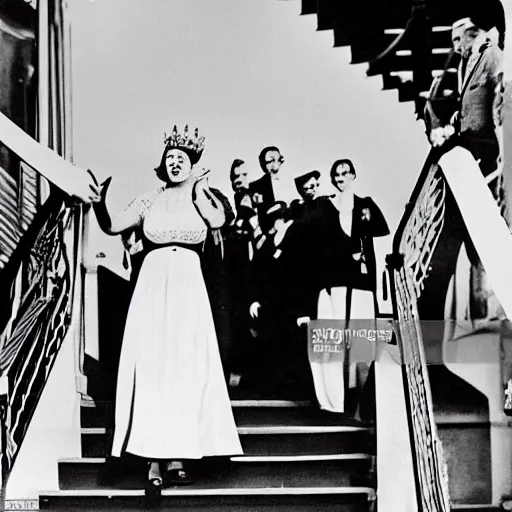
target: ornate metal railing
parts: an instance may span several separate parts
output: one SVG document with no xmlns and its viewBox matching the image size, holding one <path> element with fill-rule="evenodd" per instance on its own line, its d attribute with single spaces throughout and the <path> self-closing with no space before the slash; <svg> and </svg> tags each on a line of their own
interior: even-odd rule
<svg viewBox="0 0 512 512">
<path fill-rule="evenodd" d="M 47 146 L 66 159 L 70 158 L 69 108 L 70 100 L 67 38 L 70 26 L 65 18 L 66 1 L 39 2 L 11 2 L 12 8 L 7 14 L 17 13 L 25 6 L 24 14 L 34 26 L 38 55 L 35 61 L 38 97 L 29 121 L 37 130 L 30 130 L 11 116 L 8 109 L 1 110 L 12 122 L 42 144 L 41 148 L 31 139 L 24 139 L 25 133 L 19 133 L 2 119 L 2 154 L 12 153 L 13 161 L 22 163 L 19 177 L 0 198 L 0 213 L 13 222 L 8 226 L 4 222 L 0 239 L 0 250 L 3 256 L 0 266 L 0 470 L 2 498 L 4 498 L 8 479 L 63 341 L 72 323 L 79 315 L 71 309 L 78 304 L 75 289 L 78 280 L 82 218 L 82 208 L 68 201 L 74 181 L 79 182 L 85 171 L 72 167 L 52 152 L 41 149 Z M 61 188 L 59 189 L 43 181 L 43 175 Z M 0 177 L 6 181 L 6 172 Z M 4 505 L 0 499 L 0 511 Z"/>
<path fill-rule="evenodd" d="M 434 418 L 433 404 L 417 304 L 423 290 L 425 281 L 428 275 L 433 255 L 445 221 L 445 210 L 446 186 L 442 173 L 437 164 L 440 154 L 437 150 L 432 150 L 422 171 L 406 211 L 395 236 L 392 255 L 388 256 L 388 265 L 394 290 L 393 299 L 395 317 L 398 322 L 398 338 L 404 373 L 404 383 L 413 451 L 418 502 L 418 511 L 423 512 L 450 512 L 450 504 L 447 469 Z"/>
<path fill-rule="evenodd" d="M 64 338 L 70 326 L 76 273 L 78 268 L 77 247 L 79 236 L 77 217 L 79 210 L 67 206 L 62 199 L 62 195 L 57 192 L 48 201 L 39 213 L 7 266 L 0 275 L 0 287 L 11 292 L 8 315 L 4 315 L 4 320 L 0 327 L 0 398 L 1 456 L 2 484 L 4 488 L 44 387 Z"/>
</svg>

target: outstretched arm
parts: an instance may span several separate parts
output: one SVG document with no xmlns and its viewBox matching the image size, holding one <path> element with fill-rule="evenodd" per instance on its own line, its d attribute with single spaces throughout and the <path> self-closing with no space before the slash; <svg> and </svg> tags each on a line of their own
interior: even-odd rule
<svg viewBox="0 0 512 512">
<path fill-rule="evenodd" d="M 112 178 L 108 178 L 101 186 L 100 200 L 101 201 L 94 203 L 94 209 L 100 228 L 106 233 L 110 235 L 116 235 L 122 233 L 139 225 L 142 218 L 142 213 L 140 209 L 136 207 L 136 200 L 129 205 L 121 214 L 111 217 L 106 206 L 106 194 Z"/>
<path fill-rule="evenodd" d="M 193 201 L 199 213 L 210 229 L 221 229 L 226 223 L 226 212 L 222 202 L 212 191 L 209 187 L 205 172 L 197 181 L 194 185 L 193 194 Z"/>
</svg>

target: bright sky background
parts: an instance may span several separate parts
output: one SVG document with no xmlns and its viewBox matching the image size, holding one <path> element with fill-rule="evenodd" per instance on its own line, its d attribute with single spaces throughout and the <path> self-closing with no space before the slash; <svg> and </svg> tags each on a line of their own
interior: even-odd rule
<svg viewBox="0 0 512 512">
<path fill-rule="evenodd" d="M 233 158 L 247 160 L 254 180 L 261 175 L 257 159 L 258 152 L 266 145 L 278 145 L 286 160 L 283 171 L 295 176 L 315 168 L 322 171 L 324 187 L 328 186 L 328 172 L 333 161 L 342 157 L 353 158 L 358 174 L 356 193 L 372 196 L 384 212 L 393 231 L 397 225 L 429 149 L 422 122 L 416 122 L 413 103 L 399 104 L 396 91 L 383 91 L 380 77 L 366 78 L 366 65 L 350 66 L 350 51 L 345 48 L 333 48 L 333 32 L 316 32 L 316 16 L 300 16 L 300 0 L 70 0 L 73 28 L 73 106 L 75 162 L 92 169 L 102 178 L 113 175 L 109 206 L 114 210 L 124 207 L 133 197 L 159 184 L 152 170 L 159 161 L 163 147 L 163 133 L 175 124 L 197 126 L 207 138 L 207 146 L 201 164 L 212 170 L 211 182 L 231 198 L 228 174 Z M 104 250 L 112 244 L 104 237 L 93 233 L 92 240 Z"/>
</svg>

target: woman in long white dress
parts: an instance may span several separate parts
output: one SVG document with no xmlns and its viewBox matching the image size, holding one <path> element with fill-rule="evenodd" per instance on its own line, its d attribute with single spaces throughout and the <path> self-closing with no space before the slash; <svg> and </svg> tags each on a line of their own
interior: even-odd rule
<svg viewBox="0 0 512 512">
<path fill-rule="evenodd" d="M 206 172 L 198 176 L 195 167 L 204 149 L 204 138 L 188 132 L 187 126 L 181 134 L 175 127 L 173 133 L 165 138 L 165 149 L 156 175 L 166 184 L 153 192 L 135 199 L 121 215 L 111 219 L 104 204 L 108 184 L 102 185 L 102 200 L 94 206 L 101 227 L 110 234 L 118 234 L 139 227 L 146 254 L 136 283 L 127 318 L 120 360 L 117 389 L 114 437 L 112 455 L 118 457 L 125 452 L 149 459 L 148 489 L 160 489 L 166 480 L 169 485 L 183 485 L 192 482 L 184 461 L 210 456 L 225 456 L 242 454 L 242 450 L 234 420 L 223 372 L 211 308 L 202 271 L 201 260 L 206 243 L 215 243 L 220 250 L 221 241 L 218 230 L 225 224 L 225 212 L 220 200 L 207 186 Z"/>
</svg>

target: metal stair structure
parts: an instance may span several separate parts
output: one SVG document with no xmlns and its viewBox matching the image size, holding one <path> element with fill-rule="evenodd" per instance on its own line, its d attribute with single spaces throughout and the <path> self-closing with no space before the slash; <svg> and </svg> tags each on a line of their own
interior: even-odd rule
<svg viewBox="0 0 512 512">
<path fill-rule="evenodd" d="M 159 502 L 153 505 L 159 510 L 205 510 L 217 511 L 242 510 L 325 511 L 357 512 L 375 510 L 376 493 L 375 476 L 375 430 L 373 426 L 356 421 L 351 414 L 337 414 L 323 413 L 306 402 L 244 400 L 231 402 L 245 455 L 227 459 L 206 461 L 198 467 L 198 481 L 191 486 L 165 489 Z M 114 510 L 135 511 L 149 505 L 144 490 L 147 467 L 144 460 L 126 456 L 113 462 L 108 459 L 113 411 L 113 402 L 96 403 L 84 400 L 81 407 L 82 443 L 82 457 L 78 459 L 65 459 L 58 462 L 59 491 L 40 493 L 40 509 L 50 511 L 65 510 L 70 512 Z"/>
<path fill-rule="evenodd" d="M 422 118 L 427 96 L 434 78 L 444 75 L 446 90 L 456 92 L 458 56 L 452 53 L 451 26 L 458 19 L 468 16 L 476 17 L 484 27 L 490 27 L 495 23 L 499 32 L 504 33 L 504 11 L 500 0 L 493 0 L 482 5 L 472 0 L 363 0 L 356 2 L 337 0 L 302 0 L 301 15 L 316 15 L 318 31 L 333 30 L 333 47 L 350 47 L 352 64 L 368 63 L 367 76 L 381 76 L 384 90 L 397 90 L 399 102 L 414 101 L 417 118 Z"/>
</svg>

